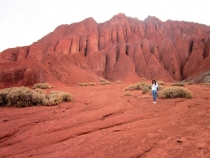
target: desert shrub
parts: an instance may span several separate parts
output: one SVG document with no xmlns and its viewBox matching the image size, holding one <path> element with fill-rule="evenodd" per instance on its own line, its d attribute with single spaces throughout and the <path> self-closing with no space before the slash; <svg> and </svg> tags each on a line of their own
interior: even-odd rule
<svg viewBox="0 0 210 158">
<path fill-rule="evenodd" d="M 158 85 L 164 85 L 166 84 L 162 81 L 157 81 Z"/>
<path fill-rule="evenodd" d="M 79 83 L 80 86 L 93 86 L 97 85 L 93 82 L 89 82 L 91 83 Z"/>
<path fill-rule="evenodd" d="M 108 81 L 102 78 L 98 79 L 101 81 L 99 82 L 105 82 Z"/>
<path fill-rule="evenodd" d="M 187 85 L 192 85 L 193 83 L 191 80 L 190 82 L 186 82 Z"/>
<path fill-rule="evenodd" d="M 141 89 L 146 88 L 151 89 L 151 85 L 147 84 L 143 82 L 140 82 L 135 85 L 131 85 L 126 88 L 126 91 L 139 90 L 143 90 Z"/>
<path fill-rule="evenodd" d="M 97 84 L 93 82 L 91 82 L 87 84 L 89 85 L 87 86 L 95 86 Z"/>
<path fill-rule="evenodd" d="M 201 85 L 210 86 L 210 83 L 200 83 Z"/>
<path fill-rule="evenodd" d="M 62 102 L 67 101 L 65 102 L 71 101 L 73 100 L 73 96 L 71 94 L 62 92 L 57 93 L 57 95 L 52 92 L 51 92 L 48 94 L 46 94 L 46 92 L 40 89 L 38 89 L 32 90 L 26 87 L 15 87 L 11 88 L 7 88 L 0 91 L 0 105 L 10 105 L 20 107 L 24 107 L 36 105 L 55 105 Z M 53 101 L 53 97 L 56 98 L 57 97 L 59 101 L 59 102 L 55 99 Z"/>
<path fill-rule="evenodd" d="M 174 83 L 169 86 L 184 86 L 184 84 L 182 83 Z"/>
<path fill-rule="evenodd" d="M 89 84 L 85 83 L 79 83 L 80 86 L 87 86 Z"/>
<path fill-rule="evenodd" d="M 131 92 L 130 91 L 126 91 L 128 92 L 124 93 L 124 96 L 132 96 Z"/>
<path fill-rule="evenodd" d="M 167 87 L 165 88 L 161 91 L 159 92 L 158 96 L 161 98 L 192 98 L 192 94 L 191 91 L 188 90 L 188 89 L 181 87 Z"/>
<path fill-rule="evenodd" d="M 47 100 L 47 105 L 52 106 L 50 105 L 55 105 L 59 104 L 63 102 L 69 102 L 73 100 L 73 96 L 69 93 L 61 92 L 57 91 L 53 91 L 49 93 L 49 95 L 48 93 L 46 97 L 48 101 Z"/>
<path fill-rule="evenodd" d="M 142 89 L 142 94 L 145 94 L 150 91 L 150 88 L 148 86 L 144 86 Z"/>
<path fill-rule="evenodd" d="M 110 82 L 108 81 L 104 81 L 106 82 L 102 82 L 99 84 L 104 85 L 110 84 Z"/>
<path fill-rule="evenodd" d="M 47 105 L 48 100 L 47 100 L 46 96 L 46 92 L 41 89 L 35 89 L 32 94 L 32 101 L 33 105 Z"/>
<path fill-rule="evenodd" d="M 165 86 L 159 86 L 158 92 L 159 91 L 161 91 L 167 87 Z"/>
<path fill-rule="evenodd" d="M 36 88 L 44 89 L 48 89 L 53 87 L 49 84 L 47 83 L 36 83 L 38 84 L 34 84 L 33 89 L 38 89 Z"/>
<path fill-rule="evenodd" d="M 138 90 L 136 85 L 129 85 L 126 89 L 125 91 L 127 91 Z"/>
<path fill-rule="evenodd" d="M 115 81 L 115 83 L 120 84 L 123 82 L 121 81 Z"/>
</svg>

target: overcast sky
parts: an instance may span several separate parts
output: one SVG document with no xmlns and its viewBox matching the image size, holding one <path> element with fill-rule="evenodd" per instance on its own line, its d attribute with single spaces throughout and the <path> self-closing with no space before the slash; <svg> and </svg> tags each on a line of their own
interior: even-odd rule
<svg viewBox="0 0 210 158">
<path fill-rule="evenodd" d="M 8 48 L 12 48 L 18 46 L 23 46 L 32 44 L 50 32 L 51 32 L 58 26 L 62 24 L 69 24 L 81 21 L 89 17 L 93 17 L 98 23 L 101 23 L 108 20 L 118 13 L 123 13 L 127 16 L 132 17 L 136 17 L 141 20 L 143 20 L 149 15 L 154 16 L 163 21 L 170 19 L 173 20 L 195 22 L 205 24 L 210 26 L 209 0 L 136 0 L 66 0 L 0 0 L 0 52 Z"/>
</svg>

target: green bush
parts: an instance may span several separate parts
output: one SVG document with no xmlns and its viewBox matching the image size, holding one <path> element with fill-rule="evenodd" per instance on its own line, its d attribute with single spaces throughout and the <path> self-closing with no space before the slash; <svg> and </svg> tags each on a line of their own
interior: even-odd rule
<svg viewBox="0 0 210 158">
<path fill-rule="evenodd" d="M 24 107 L 38 105 L 56 105 L 59 103 L 64 102 L 68 102 L 73 100 L 73 96 L 69 93 L 59 92 L 51 92 L 48 94 L 46 94 L 46 92 L 40 89 L 38 89 L 32 90 L 26 87 L 15 87 L 11 88 L 7 88 L 0 91 L 0 105 L 10 105 L 18 107 Z"/>
<path fill-rule="evenodd" d="M 47 83 L 36 83 L 38 84 L 34 84 L 33 89 L 38 89 L 36 88 L 45 89 L 49 89 L 53 87 L 49 84 Z"/>
<path fill-rule="evenodd" d="M 191 91 L 188 90 L 188 89 L 181 87 L 167 87 L 165 88 L 161 91 L 159 92 L 158 96 L 161 98 L 192 98 L 192 94 Z"/>
</svg>

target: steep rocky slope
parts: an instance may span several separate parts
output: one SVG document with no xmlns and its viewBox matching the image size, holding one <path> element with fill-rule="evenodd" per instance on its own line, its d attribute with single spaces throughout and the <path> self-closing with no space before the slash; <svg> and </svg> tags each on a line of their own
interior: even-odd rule
<svg viewBox="0 0 210 158">
<path fill-rule="evenodd" d="M 143 21 L 133 18 L 127 17 L 123 14 L 118 14 L 108 21 L 99 24 L 91 18 L 86 19 L 83 21 L 69 25 L 62 25 L 58 27 L 53 31 L 38 41 L 29 46 L 8 49 L 0 53 L 0 87 L 16 85 L 31 85 L 37 82 L 49 82 L 54 83 L 59 82 L 71 85 L 79 82 L 98 81 L 99 75 L 110 80 L 121 80 L 129 82 L 136 82 L 141 78 L 154 79 L 168 81 L 180 80 L 195 76 L 209 70 L 210 66 L 210 27 L 208 26 L 195 23 L 174 21 L 169 20 L 164 23 L 155 17 L 150 16 Z"/>
</svg>

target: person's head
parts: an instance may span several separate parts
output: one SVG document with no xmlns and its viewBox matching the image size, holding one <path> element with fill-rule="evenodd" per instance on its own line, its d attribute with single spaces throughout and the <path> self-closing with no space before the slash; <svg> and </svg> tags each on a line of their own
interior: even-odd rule
<svg viewBox="0 0 210 158">
<path fill-rule="evenodd" d="M 156 86 L 156 80 L 152 80 L 152 84 L 155 84 Z"/>
</svg>

